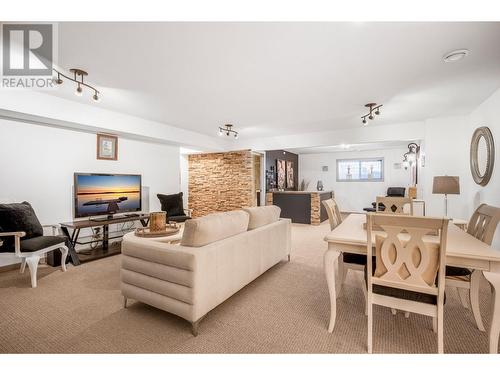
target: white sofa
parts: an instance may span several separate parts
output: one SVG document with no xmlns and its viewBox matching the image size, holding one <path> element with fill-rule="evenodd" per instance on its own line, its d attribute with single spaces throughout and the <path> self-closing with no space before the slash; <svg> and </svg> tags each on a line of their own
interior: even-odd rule
<svg viewBox="0 0 500 375">
<path fill-rule="evenodd" d="M 287 219 L 279 219 L 280 209 L 275 206 L 265 206 L 208 215 L 200 218 L 186 221 L 183 236 L 180 244 L 171 244 L 152 239 L 140 238 L 131 233 L 124 237 L 122 245 L 121 286 L 125 308 L 128 298 L 145 303 L 179 316 L 192 323 L 193 335 L 197 335 L 198 324 L 204 315 L 276 264 L 290 256 L 291 244 L 291 221 Z"/>
</svg>

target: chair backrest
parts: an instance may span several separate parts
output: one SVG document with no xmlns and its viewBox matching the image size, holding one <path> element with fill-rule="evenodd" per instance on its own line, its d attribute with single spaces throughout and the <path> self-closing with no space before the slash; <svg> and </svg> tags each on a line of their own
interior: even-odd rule
<svg viewBox="0 0 500 375">
<path fill-rule="evenodd" d="M 368 289 L 371 293 L 373 284 L 434 295 L 438 296 L 438 303 L 442 303 L 444 299 L 447 231 L 449 219 L 390 215 L 369 213 L 367 217 L 367 258 L 372 259 L 374 246 L 376 253 L 376 268 L 374 274 L 372 268 L 372 262 L 367 262 Z M 430 237 L 424 238 L 425 235 L 439 233 L 439 241 L 429 241 Z M 374 240 L 372 235 L 374 226 L 379 231 Z"/>
<path fill-rule="evenodd" d="M 481 204 L 472 215 L 470 220 L 468 224 L 467 232 L 473 236 L 489 245 L 491 245 L 497 226 L 500 220 L 500 208 L 492 206 L 485 204 Z"/>
<path fill-rule="evenodd" d="M 413 200 L 408 197 L 386 197 L 376 196 L 376 212 L 381 212 L 399 215 L 413 215 Z M 404 212 L 404 206 L 409 203 L 410 209 L 409 213 Z"/>
<path fill-rule="evenodd" d="M 331 198 L 323 201 L 322 202 L 327 212 L 329 220 L 329 222 L 331 230 L 332 230 L 339 225 L 342 221 L 340 210 L 337 203 L 336 203 L 335 199 Z"/>
<path fill-rule="evenodd" d="M 403 187 L 389 187 L 387 190 L 387 194 L 385 194 L 389 197 L 404 197 L 405 195 L 405 190 L 407 190 Z"/>
</svg>

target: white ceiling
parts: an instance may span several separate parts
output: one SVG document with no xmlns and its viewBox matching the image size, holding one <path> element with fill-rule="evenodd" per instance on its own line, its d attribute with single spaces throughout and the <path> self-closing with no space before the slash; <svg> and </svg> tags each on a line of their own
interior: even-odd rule
<svg viewBox="0 0 500 375">
<path fill-rule="evenodd" d="M 500 86 L 500 23 L 357 23 L 60 23 L 59 28 L 59 66 L 65 69 L 79 67 L 89 71 L 88 81 L 103 91 L 102 101 L 96 105 L 210 135 L 216 136 L 218 125 L 232 122 L 243 138 L 252 138 L 361 127 L 360 116 L 364 114 L 363 104 L 372 101 L 384 104 L 381 115 L 368 126 L 423 120 L 433 117 L 468 113 Z M 441 58 L 446 52 L 465 47 L 472 52 L 464 60 L 446 64 Z M 77 97 L 73 94 L 74 86 L 66 83 L 53 94 L 89 104 L 90 96 Z"/>
<path fill-rule="evenodd" d="M 377 142 L 354 144 L 342 144 L 329 146 L 309 147 L 289 149 L 285 150 L 297 154 L 311 154 L 326 153 L 347 152 L 351 152 L 375 150 L 391 149 L 406 148 L 410 142 L 415 142 L 419 143 L 419 141 L 411 140 L 405 141 L 395 141 Z"/>
</svg>

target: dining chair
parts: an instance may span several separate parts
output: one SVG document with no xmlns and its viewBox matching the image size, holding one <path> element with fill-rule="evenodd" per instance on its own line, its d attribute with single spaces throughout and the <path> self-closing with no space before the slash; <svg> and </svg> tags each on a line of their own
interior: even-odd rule
<svg viewBox="0 0 500 375">
<path fill-rule="evenodd" d="M 381 212 L 399 215 L 413 215 L 413 200 L 408 197 L 388 197 L 376 196 L 376 212 Z M 409 213 L 405 212 L 404 207 L 408 204 L 410 208 Z"/>
<path fill-rule="evenodd" d="M 368 352 L 372 354 L 373 328 L 373 305 L 377 305 L 416 313 L 432 317 L 433 321 L 433 331 L 437 331 L 438 343 L 438 353 L 443 353 L 443 313 L 444 303 L 446 250 L 448 219 L 444 218 L 432 218 L 368 213 L 367 218 L 367 258 L 372 259 L 374 247 L 376 258 L 375 262 L 367 262 L 366 274 L 367 289 L 368 329 L 367 346 Z M 424 235 L 439 232 L 439 243 L 424 242 Z M 378 232 L 376 236 L 372 238 L 374 226 Z"/>
<path fill-rule="evenodd" d="M 479 289 L 482 276 L 481 271 L 464 268 L 447 266 L 446 269 L 446 285 L 452 287 L 458 288 L 458 292 L 462 305 L 467 308 L 467 298 L 460 292 L 463 290 L 469 291 L 469 300 L 473 315 L 477 326 L 480 331 L 485 331 L 481 316 L 479 304 Z M 487 244 L 491 245 L 497 226 L 500 220 L 500 208 L 485 204 L 481 204 L 472 215 L 467 227 L 467 233 Z"/>
<path fill-rule="evenodd" d="M 365 268 L 367 258 L 365 255 L 343 252 L 338 261 L 338 273 L 340 276 L 341 285 L 345 282 L 348 270 L 360 271 L 363 272 Z M 335 229 L 338 225 L 342 223 L 342 216 L 338 205 L 335 199 L 331 198 L 326 200 L 322 201 L 328 215 L 330 227 L 331 230 Z M 362 291 L 366 300 L 366 286 L 364 282 L 362 282 Z"/>
</svg>

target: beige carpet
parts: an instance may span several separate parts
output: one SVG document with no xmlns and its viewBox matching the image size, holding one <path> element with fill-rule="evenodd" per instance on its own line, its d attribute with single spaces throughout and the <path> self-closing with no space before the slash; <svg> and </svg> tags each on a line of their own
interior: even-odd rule
<svg viewBox="0 0 500 375">
<path fill-rule="evenodd" d="M 279 264 L 209 313 L 201 323 L 199 337 L 191 337 L 189 324 L 177 317 L 141 303 L 132 303 L 128 309 L 123 309 L 119 286 L 119 269 L 120 255 L 71 268 L 66 273 L 46 266 L 39 270 L 38 289 L 29 288 L 29 272 L 21 275 L 16 271 L 0 273 L 0 352 L 5 353 L 265 353 L 366 353 L 366 325 L 360 274 L 350 271 L 345 285 L 338 299 L 337 323 L 333 333 L 329 334 L 326 329 L 329 312 L 329 299 L 322 264 L 323 253 L 327 249 L 322 237 L 328 232 L 328 224 L 317 227 L 293 225 L 293 249 L 291 262 Z M 374 322 L 374 351 L 385 353 L 432 353 L 437 351 L 436 336 L 431 329 L 431 318 L 413 314 L 406 320 L 401 312 L 393 317 L 388 309 L 376 307 Z M 488 353 L 488 335 L 476 329 L 471 311 L 461 307 L 456 290 L 448 290 L 445 311 L 445 353 Z M 481 289 L 481 308 L 485 324 L 489 327 L 490 311 L 490 289 L 485 280 Z"/>
</svg>

